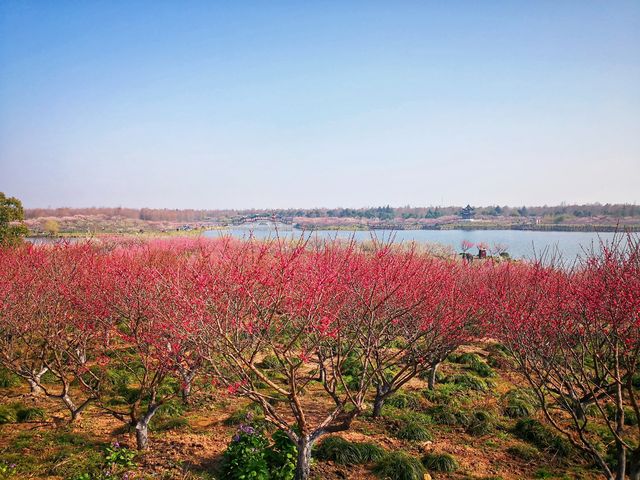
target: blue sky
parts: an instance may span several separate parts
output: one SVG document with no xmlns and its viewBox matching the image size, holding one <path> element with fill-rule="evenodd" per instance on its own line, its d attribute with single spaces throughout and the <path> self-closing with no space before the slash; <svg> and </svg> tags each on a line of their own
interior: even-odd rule
<svg viewBox="0 0 640 480">
<path fill-rule="evenodd" d="M 0 190 L 23 199 L 26 207 L 67 206 L 111 206 L 189 208 L 213 208 L 471 204 L 554 204 L 562 202 L 640 202 L 640 1 L 400 2 L 378 1 L 257 2 L 169 1 L 5 1 L 0 2 Z"/>
</svg>

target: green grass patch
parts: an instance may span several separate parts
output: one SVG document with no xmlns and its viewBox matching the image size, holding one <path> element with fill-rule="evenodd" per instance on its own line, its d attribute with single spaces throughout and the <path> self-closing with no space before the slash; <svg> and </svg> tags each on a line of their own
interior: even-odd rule
<svg viewBox="0 0 640 480">
<path fill-rule="evenodd" d="M 487 391 L 495 386 L 490 380 L 483 379 L 471 374 L 464 373 L 447 376 L 445 379 L 445 383 L 456 385 L 468 390 L 483 392 Z"/>
<path fill-rule="evenodd" d="M 421 399 L 419 395 L 413 392 L 404 392 L 400 391 L 390 396 L 386 399 L 385 404 L 397 408 L 401 409 L 420 410 L 422 406 Z"/>
<path fill-rule="evenodd" d="M 4 368 L 0 368 L 0 388 L 10 388 L 19 386 L 21 383 L 21 378 L 10 371 Z"/>
<path fill-rule="evenodd" d="M 340 437 L 336 436 L 330 436 L 323 440 L 313 451 L 313 456 L 318 459 L 323 460 L 330 460 L 342 465 L 350 465 L 365 464 L 380 460 L 384 456 L 385 452 L 383 448 L 373 443 L 369 443 L 351 442 Z"/>
<path fill-rule="evenodd" d="M 378 477 L 385 480 L 423 480 L 426 471 L 420 460 L 404 452 L 399 451 L 389 453 L 377 462 L 373 470 Z"/>
<path fill-rule="evenodd" d="M 490 434 L 495 430 L 496 420 L 493 414 L 484 410 L 476 410 L 470 416 L 466 431 L 471 435 L 480 436 Z"/>
<path fill-rule="evenodd" d="M 428 453 L 422 459 L 423 465 L 430 471 L 450 473 L 455 472 L 459 468 L 459 464 L 453 456 L 447 453 Z"/>
<path fill-rule="evenodd" d="M 532 446 L 525 444 L 519 444 L 511 446 L 507 449 L 507 453 L 513 456 L 521 459 L 528 462 L 538 459 L 540 455 L 540 453 L 538 449 Z"/>
<path fill-rule="evenodd" d="M 553 453 L 561 457 L 567 457 L 571 452 L 571 445 L 563 438 L 546 426 L 534 419 L 529 418 L 519 420 L 515 426 L 514 431 L 518 437 L 538 447 L 539 449 Z"/>
<path fill-rule="evenodd" d="M 44 409 L 36 407 L 31 407 L 23 406 L 16 409 L 16 421 L 20 423 L 39 421 L 44 421 L 46 416 Z"/>
</svg>

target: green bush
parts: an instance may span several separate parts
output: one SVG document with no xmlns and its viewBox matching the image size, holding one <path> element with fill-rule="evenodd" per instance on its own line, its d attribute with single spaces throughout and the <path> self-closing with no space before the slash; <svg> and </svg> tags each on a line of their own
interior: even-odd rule
<svg viewBox="0 0 640 480">
<path fill-rule="evenodd" d="M 471 421 L 471 417 L 469 413 L 463 410 L 458 409 L 452 405 L 439 405 L 427 410 L 432 417 L 434 422 L 441 425 L 458 426 L 467 427 Z"/>
<path fill-rule="evenodd" d="M 471 414 L 467 428 L 467 432 L 477 436 L 486 435 L 494 431 L 496 422 L 494 417 L 489 411 L 479 410 Z"/>
<path fill-rule="evenodd" d="M 373 470 L 378 477 L 384 480 L 423 480 L 426 472 L 420 460 L 404 452 L 390 452 L 377 462 Z"/>
<path fill-rule="evenodd" d="M 257 407 L 252 404 L 249 407 L 238 410 L 234 412 L 222 422 L 225 426 L 230 426 L 239 425 L 243 423 L 253 423 L 262 419 L 261 412 L 257 412 Z"/>
<path fill-rule="evenodd" d="M 450 473 L 455 472 L 459 468 L 459 464 L 452 455 L 445 453 L 437 454 L 439 453 L 428 453 L 422 459 L 422 463 L 428 470 L 432 471 Z"/>
<path fill-rule="evenodd" d="M 277 430 L 272 436 L 273 444 L 266 450 L 266 458 L 269 468 L 272 480 L 289 480 L 294 479 L 297 459 L 297 447 L 284 432 Z"/>
<path fill-rule="evenodd" d="M 536 409 L 534 405 L 534 400 L 529 393 L 521 389 L 513 389 L 504 394 L 502 398 L 503 412 L 505 416 L 516 419 L 528 417 L 534 414 Z"/>
<path fill-rule="evenodd" d="M 541 449 L 545 450 L 562 457 L 568 456 L 571 452 L 571 445 L 564 439 L 537 420 L 530 418 L 518 420 L 514 430 L 515 434 L 520 438 L 531 443 Z"/>
<path fill-rule="evenodd" d="M 16 410 L 16 420 L 21 423 L 25 422 L 36 421 L 43 421 L 45 418 L 45 412 L 42 408 L 34 407 L 21 407 Z"/>
<path fill-rule="evenodd" d="M 393 433 L 396 438 L 404 440 L 417 441 L 425 441 L 432 440 L 432 436 L 428 428 L 417 421 L 411 420 L 398 419 L 394 422 Z"/>
<path fill-rule="evenodd" d="M 421 402 L 419 395 L 412 392 L 404 392 L 400 391 L 390 396 L 386 399 L 385 404 L 391 406 L 402 409 L 418 410 L 422 407 Z"/>
<path fill-rule="evenodd" d="M 528 445 L 522 444 L 512 446 L 507 449 L 507 453 L 514 456 L 526 461 L 531 461 L 537 459 L 539 456 L 539 451 L 534 447 Z"/>
<path fill-rule="evenodd" d="M 353 465 L 370 463 L 381 459 L 384 454 L 384 449 L 372 443 L 367 443 L 351 442 L 337 436 L 330 436 L 325 439 L 315 448 L 313 453 L 316 458 L 323 460 L 330 460 L 342 465 Z"/>
<path fill-rule="evenodd" d="M 629 407 L 623 407 L 624 413 L 624 424 L 628 426 L 634 426 L 638 424 L 638 419 L 633 409 Z M 616 417 L 617 410 L 615 405 L 611 403 L 607 403 L 605 407 L 605 411 L 607 415 L 608 419 L 614 421 Z"/>
<path fill-rule="evenodd" d="M 107 447 L 105 455 L 105 465 L 111 470 L 125 468 L 131 468 L 136 465 L 134 461 L 137 454 L 137 452 L 122 446 L 116 441 Z"/>
<path fill-rule="evenodd" d="M 483 378 L 494 377 L 495 373 L 491 367 L 486 363 L 482 359 L 478 354 L 472 353 L 462 353 L 460 354 L 453 354 L 449 356 L 449 360 L 454 363 L 465 365 L 470 370 L 474 372 L 479 376 Z"/>
<path fill-rule="evenodd" d="M 0 405 L 0 425 L 8 423 L 13 423 L 17 421 L 16 414 L 16 410 L 8 405 Z"/>
<path fill-rule="evenodd" d="M 269 480 L 269 470 L 266 457 L 266 449 L 268 446 L 268 441 L 261 432 L 255 430 L 253 427 L 242 425 L 223 455 L 223 469 L 224 477 L 233 480 L 255 479 L 256 480 Z"/>
<path fill-rule="evenodd" d="M 272 437 L 273 443 L 271 444 L 259 426 L 241 425 L 223 455 L 223 468 L 224 478 L 232 479 L 279 480 L 290 480 L 294 479 L 297 457 L 297 448 L 284 432 L 276 431 Z"/>
<path fill-rule="evenodd" d="M 0 388 L 9 388 L 19 386 L 22 380 L 18 376 L 6 369 L 0 367 Z"/>
<path fill-rule="evenodd" d="M 487 391 L 492 384 L 488 380 L 482 379 L 470 374 L 462 373 L 464 374 L 458 374 L 447 376 L 445 379 L 445 383 L 453 384 L 470 390 L 483 392 Z"/>
<path fill-rule="evenodd" d="M 440 404 L 445 403 L 449 404 L 468 398 L 467 388 L 458 385 L 447 383 L 440 383 L 434 390 L 424 389 L 422 392 L 423 397 L 430 402 Z"/>
<path fill-rule="evenodd" d="M 278 359 L 275 355 L 266 355 L 263 360 L 256 365 L 259 367 L 265 369 L 275 369 L 280 367 L 280 363 Z"/>
<path fill-rule="evenodd" d="M 159 432 L 164 431 L 184 429 L 189 427 L 189 421 L 185 418 L 167 418 L 169 419 L 159 421 L 158 423 L 154 425 L 153 430 Z"/>
</svg>

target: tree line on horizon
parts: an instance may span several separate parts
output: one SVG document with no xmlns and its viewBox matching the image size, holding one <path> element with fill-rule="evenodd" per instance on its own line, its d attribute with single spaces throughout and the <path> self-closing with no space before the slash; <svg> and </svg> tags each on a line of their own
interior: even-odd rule
<svg viewBox="0 0 640 480">
<path fill-rule="evenodd" d="M 228 220 L 238 217 L 258 215 L 272 215 L 278 218 L 304 217 L 309 218 L 351 218 L 389 220 L 434 219 L 442 217 L 459 215 L 463 206 L 394 207 L 388 206 L 356 208 L 271 209 L 165 209 L 143 208 L 139 209 L 118 207 L 60 208 L 41 208 L 25 209 L 25 218 L 29 219 L 45 217 L 68 217 L 78 215 L 103 215 L 109 217 L 120 217 L 147 221 L 202 222 L 212 220 Z M 503 217 L 537 217 L 565 215 L 579 218 L 603 216 L 617 218 L 640 216 L 640 206 L 633 204 L 564 204 L 556 206 L 526 206 L 516 207 L 495 205 L 482 207 L 474 207 L 475 214 L 480 216 Z"/>
</svg>

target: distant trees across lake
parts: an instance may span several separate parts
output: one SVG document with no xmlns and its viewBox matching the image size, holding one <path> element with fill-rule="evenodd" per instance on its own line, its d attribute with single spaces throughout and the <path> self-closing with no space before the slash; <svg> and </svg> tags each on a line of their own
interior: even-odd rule
<svg viewBox="0 0 640 480">
<path fill-rule="evenodd" d="M 80 215 L 103 215 L 109 217 L 120 217 L 150 221 L 191 222 L 200 222 L 210 220 L 229 219 L 240 216 L 274 216 L 280 218 L 304 217 L 311 218 L 353 218 L 387 220 L 434 219 L 446 216 L 459 216 L 463 206 L 395 207 L 388 206 L 357 208 L 271 209 L 222 210 L 172 209 L 158 209 L 144 208 L 140 209 L 122 208 L 84 208 L 28 209 L 24 211 L 26 219 L 45 217 L 62 217 Z M 633 217 L 640 217 L 640 206 L 629 204 L 596 204 L 545 206 L 527 206 L 517 207 L 493 205 L 482 207 L 474 206 L 475 216 L 506 217 L 575 217 L 579 218 L 603 216 L 616 218 Z"/>
</svg>

